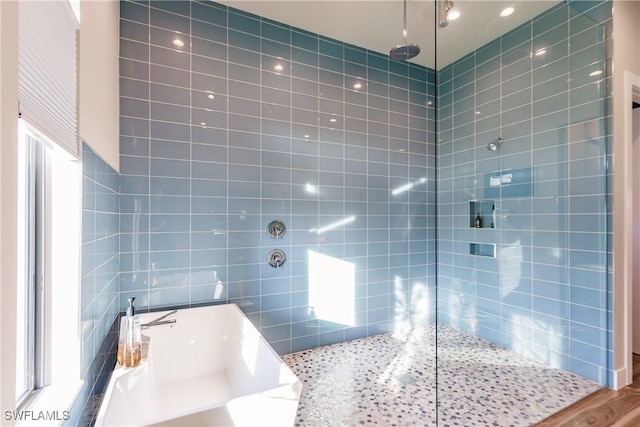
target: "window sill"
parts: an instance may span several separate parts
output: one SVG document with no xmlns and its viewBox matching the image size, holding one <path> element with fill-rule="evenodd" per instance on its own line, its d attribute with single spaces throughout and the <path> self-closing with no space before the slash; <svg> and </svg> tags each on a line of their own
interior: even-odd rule
<svg viewBox="0 0 640 427">
<path fill-rule="evenodd" d="M 59 426 L 65 421 L 69 419 L 70 409 L 83 385 L 83 380 L 78 380 L 62 385 L 55 385 L 45 387 L 37 392 L 23 408 L 15 414 L 16 427 L 39 426 Z"/>
</svg>

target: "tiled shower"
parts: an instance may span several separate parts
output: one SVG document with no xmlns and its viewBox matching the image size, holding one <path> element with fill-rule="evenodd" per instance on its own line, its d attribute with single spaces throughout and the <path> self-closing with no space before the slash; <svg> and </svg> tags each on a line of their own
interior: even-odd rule
<svg viewBox="0 0 640 427">
<path fill-rule="evenodd" d="M 506 347 L 535 360 L 570 371 L 606 385 L 610 312 L 608 304 L 608 251 L 610 200 L 607 138 L 605 72 L 607 56 L 604 27 L 567 4 L 560 4 L 525 24 L 440 70 L 438 86 L 439 114 L 438 173 L 438 320 Z M 471 201 L 484 202 L 495 209 L 485 214 L 482 228 L 470 227 Z M 496 257 L 470 255 L 470 242 L 495 247 Z M 610 5 L 604 2 L 589 13 L 603 20 Z M 487 150 L 488 143 L 504 138 L 497 151 Z"/>
<path fill-rule="evenodd" d="M 608 382 L 610 328 L 609 283 L 611 213 L 606 78 L 610 64 L 609 2 L 565 2 L 440 70 L 389 60 L 388 56 L 210 2 L 125 2 L 121 3 L 119 231 L 85 236 L 84 249 L 119 262 L 117 272 L 87 269 L 83 283 L 100 283 L 83 302 L 83 310 L 95 320 L 83 343 L 83 369 L 87 370 L 109 329 L 109 320 L 134 295 L 140 309 L 218 302 L 237 303 L 280 355 L 437 321 L 508 348 L 527 357 L 575 373 L 604 385 Z M 84 217 L 95 218 L 96 231 L 105 212 L 85 193 Z M 275 248 L 283 251 L 287 259 L 279 269 L 268 265 L 267 256 Z M 266 227 L 277 219 L 287 227 L 281 238 L 269 238 Z M 85 168 L 85 178 L 96 188 L 117 191 Z M 117 252 L 102 251 L 102 237 L 119 241 Z M 93 167 L 115 173 L 89 151 Z M 499 138 L 504 139 L 495 152 L 485 147 Z M 474 218 L 482 213 L 482 228 L 475 228 Z"/>
<path fill-rule="evenodd" d="M 215 299 L 238 303 L 280 354 L 393 330 L 398 326 L 425 322 L 434 317 L 435 255 L 435 219 L 434 72 L 417 65 L 392 61 L 386 56 L 211 3 L 185 2 L 158 2 L 149 7 L 134 3 L 121 3 L 121 301 L 134 294 L 140 307 L 198 303 Z M 281 248 L 287 259 L 281 267 L 273 268 L 266 263 L 269 251 Z M 287 231 L 277 240 L 267 235 L 269 222 L 280 220 Z M 308 270 L 315 268 L 330 273 L 314 282 Z M 340 299 L 348 300 L 349 314 L 334 308 Z"/>
</svg>

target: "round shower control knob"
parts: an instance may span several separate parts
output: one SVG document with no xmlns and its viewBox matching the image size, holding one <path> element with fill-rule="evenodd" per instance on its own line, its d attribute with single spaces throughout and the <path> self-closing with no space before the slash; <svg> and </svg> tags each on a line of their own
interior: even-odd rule
<svg viewBox="0 0 640 427">
<path fill-rule="evenodd" d="M 276 239 L 282 238 L 286 231 L 286 229 L 284 223 L 279 220 L 275 220 L 270 223 L 269 224 L 267 230 L 269 237 Z"/>
<path fill-rule="evenodd" d="M 283 251 L 279 249 L 275 249 L 271 251 L 270 251 L 268 255 L 267 260 L 269 264 L 270 265 L 275 268 L 277 268 L 283 265 L 286 260 L 286 257 Z"/>
</svg>

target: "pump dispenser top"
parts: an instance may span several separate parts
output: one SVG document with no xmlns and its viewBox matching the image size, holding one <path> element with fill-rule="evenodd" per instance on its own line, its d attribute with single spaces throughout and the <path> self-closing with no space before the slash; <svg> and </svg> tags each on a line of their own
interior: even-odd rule
<svg viewBox="0 0 640 427">
<path fill-rule="evenodd" d="M 135 314 L 135 309 L 133 305 L 133 301 L 135 300 L 135 297 L 130 297 L 132 298 L 128 298 L 128 306 L 126 310 L 126 316 L 134 316 Z"/>
</svg>

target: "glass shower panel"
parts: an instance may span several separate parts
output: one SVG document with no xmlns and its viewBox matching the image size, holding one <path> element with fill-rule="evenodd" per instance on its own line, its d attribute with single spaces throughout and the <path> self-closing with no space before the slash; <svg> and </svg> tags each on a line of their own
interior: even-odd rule
<svg viewBox="0 0 640 427">
<path fill-rule="evenodd" d="M 571 402 L 608 383 L 607 337 L 610 333 L 608 300 L 607 191 L 607 70 L 606 28 L 610 23 L 610 2 L 589 2 L 587 10 L 578 10 L 569 2 L 518 2 L 509 11 L 494 1 L 437 1 L 441 16 L 454 9 L 460 17 L 438 20 L 437 42 L 438 134 L 437 144 L 438 298 L 438 415 L 440 422 L 487 420 L 526 426 L 562 408 L 560 402 Z M 487 227 L 481 207 L 492 206 L 491 225 Z M 561 386 L 568 377 L 580 383 L 575 390 Z M 513 406 L 506 414 L 502 408 L 506 404 Z"/>
<path fill-rule="evenodd" d="M 305 382 L 298 418 L 321 425 L 345 425 L 404 414 L 415 423 L 435 424 L 436 217 L 436 162 L 435 151 L 436 95 L 434 5 L 431 1 L 321 1 L 123 2 L 122 16 L 124 86 L 140 88 L 141 95 L 124 95 L 123 111 L 134 110 L 139 97 L 151 97 L 148 116 L 136 117 L 152 131 L 147 158 L 129 150 L 122 173 L 129 183 L 138 175 L 132 163 L 149 165 L 150 194 L 133 195 L 150 201 L 142 205 L 153 229 L 149 244 L 153 284 L 147 288 L 151 296 L 179 281 L 167 296 L 175 300 L 179 294 L 194 304 L 211 297 L 205 292 L 212 283 L 224 285 L 226 302 L 236 303 Z M 389 57 L 392 47 L 418 43 L 421 53 L 408 61 Z M 199 280 L 197 293 L 175 278 L 177 273 Z M 287 230 L 274 238 L 266 233 L 270 223 L 280 221 Z M 150 64 L 149 73 L 136 73 L 141 51 Z M 275 249 L 280 261 L 274 268 L 265 262 Z M 174 204 L 166 195 L 182 197 L 186 203 Z M 125 215 L 134 215 L 132 203 L 124 203 Z M 173 38 L 178 33 L 190 38 L 190 44 Z M 167 138 L 180 140 L 180 144 L 156 143 Z M 174 223 L 174 213 L 184 214 L 184 222 Z M 156 230 L 175 232 L 170 240 Z M 413 383 L 425 384 L 415 396 Z M 126 282 L 127 290 L 141 285 Z"/>
</svg>

